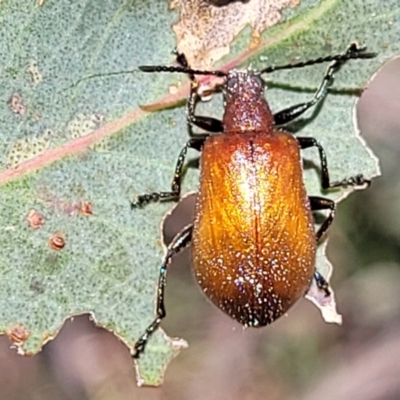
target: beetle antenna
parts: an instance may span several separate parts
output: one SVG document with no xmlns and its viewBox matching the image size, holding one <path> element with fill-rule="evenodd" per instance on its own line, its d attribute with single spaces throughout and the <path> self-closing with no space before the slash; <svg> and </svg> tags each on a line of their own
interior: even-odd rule
<svg viewBox="0 0 400 400">
<path fill-rule="evenodd" d="M 136 68 L 131 70 L 117 71 L 113 72 L 103 73 L 98 73 L 86 76 L 83 77 L 79 79 L 68 88 L 70 88 L 78 86 L 81 82 L 95 78 L 100 78 L 119 75 L 131 74 L 139 72 Z"/>
<path fill-rule="evenodd" d="M 146 72 L 171 72 L 186 73 L 191 75 L 195 74 L 198 75 L 211 75 L 219 77 L 224 77 L 228 75 L 226 72 L 218 70 L 212 71 L 195 70 L 188 67 L 182 66 L 176 66 L 178 67 L 170 66 L 138 66 L 139 70 Z M 114 72 L 104 73 L 100 73 L 86 76 L 80 79 L 70 86 L 74 87 L 84 81 L 99 77 L 112 76 L 130 74 L 140 72 L 136 69 L 131 70 L 119 71 Z"/>
<path fill-rule="evenodd" d="M 183 73 L 197 75 L 212 75 L 220 77 L 225 77 L 228 75 L 226 72 L 218 70 L 212 71 L 197 70 L 185 67 L 179 66 L 139 66 L 139 69 L 144 72 L 160 72 Z"/>
<path fill-rule="evenodd" d="M 332 55 L 294 64 L 290 64 L 279 66 L 270 66 L 263 69 L 259 72 L 261 74 L 266 73 L 270 73 L 279 70 L 297 68 L 301 68 L 306 66 L 328 62 L 332 61 L 336 61 L 340 63 L 350 59 L 368 59 L 376 57 L 377 53 L 370 52 L 372 53 L 365 52 L 366 47 L 359 47 L 357 43 L 352 43 L 344 53 L 336 55 Z"/>
</svg>

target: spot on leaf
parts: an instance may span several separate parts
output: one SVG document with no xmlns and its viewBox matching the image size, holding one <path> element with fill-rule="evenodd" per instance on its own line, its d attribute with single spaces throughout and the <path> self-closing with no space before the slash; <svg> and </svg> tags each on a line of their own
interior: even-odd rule
<svg viewBox="0 0 400 400">
<path fill-rule="evenodd" d="M 7 103 L 11 111 L 15 114 L 20 115 L 24 115 L 26 111 L 26 107 L 20 94 L 16 92 L 14 92 L 11 96 Z"/>
</svg>

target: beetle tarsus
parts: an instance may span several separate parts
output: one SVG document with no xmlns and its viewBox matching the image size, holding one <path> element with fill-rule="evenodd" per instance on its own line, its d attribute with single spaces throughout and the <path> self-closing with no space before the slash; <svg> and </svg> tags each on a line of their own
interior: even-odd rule
<svg viewBox="0 0 400 400">
<path fill-rule="evenodd" d="M 164 315 L 159 315 L 146 330 L 145 332 L 134 345 L 134 351 L 132 355 L 132 358 L 138 359 L 145 349 L 148 341 L 150 337 L 159 326 L 162 320 L 165 316 L 165 310 L 163 314 Z"/>
<path fill-rule="evenodd" d="M 131 202 L 131 209 L 140 208 L 142 208 L 152 202 L 157 202 L 161 200 L 168 200 L 176 198 L 179 198 L 179 191 L 178 193 L 174 192 L 154 192 L 152 193 L 151 193 L 140 195 L 136 197 L 136 200 L 132 201 Z"/>
<path fill-rule="evenodd" d="M 151 202 L 156 202 L 166 200 L 179 200 L 181 191 L 181 187 L 182 173 L 184 163 L 188 149 L 192 148 L 198 151 L 201 151 L 203 145 L 208 136 L 209 135 L 197 135 L 197 137 L 191 138 L 181 150 L 176 164 L 174 176 L 171 185 L 171 191 L 167 192 L 155 192 L 141 195 L 137 196 L 135 200 L 131 202 L 131 209 L 139 208 L 143 207 Z"/>
<path fill-rule="evenodd" d="M 317 271 L 315 271 L 314 276 L 315 282 L 316 280 L 317 287 L 325 292 L 325 297 L 327 297 L 331 295 L 330 287 L 329 284 L 321 274 Z"/>
<path fill-rule="evenodd" d="M 331 188 L 340 187 L 352 186 L 357 187 L 367 188 L 371 185 L 371 180 L 366 178 L 361 174 L 359 174 L 352 177 L 344 179 L 341 181 L 332 182 L 329 187 Z"/>
</svg>

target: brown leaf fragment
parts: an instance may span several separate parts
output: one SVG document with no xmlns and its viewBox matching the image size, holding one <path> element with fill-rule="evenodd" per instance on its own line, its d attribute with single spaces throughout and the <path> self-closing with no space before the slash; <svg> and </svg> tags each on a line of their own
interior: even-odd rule
<svg viewBox="0 0 400 400">
<path fill-rule="evenodd" d="M 177 39 L 177 49 L 186 55 L 191 67 L 199 69 L 208 69 L 219 59 L 229 53 L 231 41 L 247 26 L 252 27 L 252 37 L 249 46 L 253 47 L 258 45 L 261 33 L 268 28 L 278 23 L 281 19 L 281 10 L 288 7 L 293 7 L 299 4 L 299 0 L 253 0 L 249 2 L 233 1 L 219 0 L 171 0 L 170 7 L 180 9 L 180 20 L 173 26 Z"/>
</svg>

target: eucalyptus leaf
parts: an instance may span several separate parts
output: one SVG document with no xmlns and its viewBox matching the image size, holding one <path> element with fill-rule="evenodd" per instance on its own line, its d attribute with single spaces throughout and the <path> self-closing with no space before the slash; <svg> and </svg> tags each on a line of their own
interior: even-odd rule
<svg viewBox="0 0 400 400">
<path fill-rule="evenodd" d="M 0 332 L 7 332 L 22 353 L 31 354 L 38 352 L 44 343 L 55 336 L 66 318 L 89 312 L 97 324 L 112 331 L 131 348 L 153 318 L 158 269 L 164 251 L 160 239 L 160 222 L 172 203 L 152 204 L 142 210 L 131 210 L 130 202 L 138 193 L 169 189 L 177 155 L 187 139 L 184 104 L 188 91 L 187 77 L 175 74 L 144 74 L 137 70 L 138 65 L 169 64 L 174 60 L 171 50 L 178 46 L 171 26 L 179 19 L 178 10 L 169 10 L 167 1 L 88 0 L 84 1 L 46 0 L 43 4 L 18 0 L 0 1 L 0 239 Z M 355 39 L 379 55 L 373 60 L 348 61 L 337 74 L 331 93 L 320 107 L 307 114 L 297 127 L 302 136 L 313 135 L 326 149 L 332 179 L 336 180 L 360 173 L 371 178 L 379 174 L 377 161 L 360 138 L 356 123 L 354 91 L 361 90 L 381 64 L 400 51 L 400 3 L 392 0 L 383 3 L 376 0 L 332 1 L 306 1 L 298 7 L 283 12 L 284 22 L 274 26 L 260 36 L 258 46 L 249 50 L 251 29 L 244 29 L 231 45 L 231 52 L 219 62 L 219 66 L 260 68 L 267 64 L 281 64 L 342 52 Z M 281 71 L 267 77 L 270 84 L 266 94 L 273 111 L 307 100 L 320 83 L 326 66 L 318 65 L 294 71 Z M 168 339 L 160 330 L 154 335 L 137 367 L 140 372 L 138 383 L 159 384 L 166 364 L 186 343 Z M 317 168 L 305 168 L 305 181 L 311 195 L 321 194 Z M 215 95 L 211 102 L 201 104 L 200 113 L 221 117 L 223 101 Z M 144 112 L 140 105 L 150 103 L 182 105 L 157 112 Z M 183 191 L 196 190 L 198 172 L 192 170 L 185 176 Z M 316 151 L 308 150 L 304 154 L 308 162 L 320 165 Z M 344 198 L 350 190 L 329 193 L 333 199 Z M 109 74 L 126 70 L 136 70 L 130 74 Z"/>
</svg>

